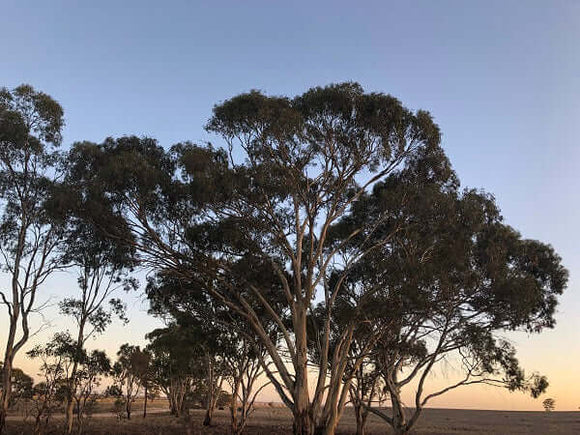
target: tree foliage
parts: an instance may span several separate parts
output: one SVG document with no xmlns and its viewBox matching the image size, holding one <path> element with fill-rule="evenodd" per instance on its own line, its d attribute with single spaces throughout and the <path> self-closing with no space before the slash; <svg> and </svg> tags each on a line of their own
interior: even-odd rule
<svg viewBox="0 0 580 435">
<path fill-rule="evenodd" d="M 406 433 L 413 425 L 428 401 L 456 387 L 478 383 L 500 386 L 513 390 L 527 390 L 535 398 L 548 387 L 546 379 L 538 375 L 526 376 L 521 368 L 510 343 L 498 337 L 499 333 L 511 330 L 537 332 L 554 325 L 554 312 L 557 298 L 565 287 L 568 275 L 552 247 L 536 241 L 524 239 L 504 222 L 490 195 L 470 190 L 459 191 L 456 182 L 448 183 L 441 189 L 415 189 L 416 177 L 422 174 L 417 169 L 376 186 L 372 194 L 361 198 L 360 202 L 336 229 L 342 231 L 354 221 L 374 221 L 373 216 L 398 216 L 410 223 L 386 244 L 352 269 L 345 281 L 344 292 L 340 297 L 347 314 L 366 306 L 365 314 L 374 325 L 382 325 L 383 332 L 372 348 L 372 365 L 384 381 L 392 403 L 392 414 L 377 410 L 372 411 L 391 424 L 398 433 Z M 438 391 L 425 392 L 427 378 L 437 363 L 453 356 L 458 360 L 465 374 L 463 379 Z M 411 418 L 407 421 L 400 391 L 414 379 L 418 379 Z M 392 230 L 393 221 L 383 221 L 378 232 Z M 394 186 L 404 192 L 405 202 L 401 204 L 399 194 Z M 343 326 L 343 321 L 337 317 L 337 323 Z"/>
<path fill-rule="evenodd" d="M 51 274 L 62 265 L 60 255 L 55 255 L 61 243 L 61 229 L 58 223 L 52 220 L 46 204 L 53 191 L 56 167 L 59 159 L 56 149 L 60 143 L 63 120 L 63 111 L 60 105 L 48 95 L 27 85 L 21 85 L 12 90 L 0 88 L 0 258 L 2 269 L 10 281 L 10 289 L 0 291 L 0 301 L 6 309 L 8 317 L 8 325 L 2 377 L 4 386 L 0 402 L 0 432 L 4 430 L 6 413 L 10 403 L 12 367 L 15 356 L 31 337 L 29 317 L 40 308 L 37 291 Z"/>
</svg>

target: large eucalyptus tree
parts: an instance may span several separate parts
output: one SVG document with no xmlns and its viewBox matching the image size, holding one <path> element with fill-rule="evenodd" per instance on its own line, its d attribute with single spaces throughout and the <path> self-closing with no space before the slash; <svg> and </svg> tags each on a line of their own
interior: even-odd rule
<svg viewBox="0 0 580 435">
<path fill-rule="evenodd" d="M 185 290 L 194 298 L 203 295 L 241 317 L 263 346 L 274 369 L 264 368 L 270 380 L 294 416 L 294 434 L 334 433 L 348 397 L 351 379 L 379 340 L 384 340 L 396 319 L 375 323 L 376 313 L 357 307 L 339 328 L 333 318 L 352 272 L 371 255 L 389 255 L 401 236 L 419 224 L 405 217 L 405 206 L 415 192 L 441 192 L 456 188 L 455 176 L 441 148 L 439 130 L 427 112 L 407 110 L 395 97 L 377 93 L 365 93 L 358 84 L 345 83 L 312 89 L 295 98 L 271 97 L 255 91 L 235 97 L 216 106 L 206 129 L 223 139 L 224 148 L 183 143 L 167 151 L 151 139 L 131 137 L 108 139 L 102 144 L 77 144 L 70 165 L 72 172 L 84 187 L 82 198 L 87 214 L 111 239 L 135 248 L 142 262 L 159 272 L 189 282 Z M 393 192 L 389 208 L 376 207 L 371 213 L 357 213 L 376 185 Z M 407 192 L 401 177 L 412 179 L 412 190 Z M 538 299 L 549 301 L 554 297 L 546 290 Z M 365 343 L 353 353 L 353 342 Z M 276 326 L 273 335 L 264 323 Z"/>
<path fill-rule="evenodd" d="M 13 362 L 16 355 L 27 342 L 31 334 L 30 316 L 40 308 L 38 290 L 52 273 L 63 265 L 61 259 L 56 253 L 62 240 L 61 224 L 53 220 L 47 210 L 46 203 L 51 194 L 57 174 L 58 155 L 57 150 L 61 140 L 61 131 L 64 123 L 62 107 L 48 95 L 27 85 L 21 85 L 12 90 L 0 88 L 0 259 L 3 273 L 7 280 L 7 288 L 0 289 L 0 301 L 6 309 L 7 323 L 2 373 L 3 383 L 0 400 L 0 432 L 4 431 L 6 414 L 10 401 Z"/>
</svg>

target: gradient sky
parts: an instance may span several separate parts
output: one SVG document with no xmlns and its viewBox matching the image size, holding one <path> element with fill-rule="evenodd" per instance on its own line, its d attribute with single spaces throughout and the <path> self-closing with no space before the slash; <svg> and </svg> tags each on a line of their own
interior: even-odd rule
<svg viewBox="0 0 580 435">
<path fill-rule="evenodd" d="M 391 93 L 412 109 L 428 109 L 442 129 L 445 148 L 464 186 L 482 188 L 494 194 L 507 222 L 529 237 L 553 244 L 571 273 L 569 287 L 560 304 L 557 327 L 538 336 L 508 335 L 518 346 L 523 364 L 529 371 L 539 370 L 551 379 L 548 395 L 556 399 L 558 410 L 576 410 L 580 404 L 580 319 L 580 296 L 577 292 L 580 270 L 580 199 L 578 194 L 580 161 L 580 1 L 410 1 L 406 2 L 300 1 L 102 1 L 94 2 L 1 0 L 0 5 L 0 86 L 13 87 L 26 82 L 60 101 L 66 113 L 65 146 L 77 140 L 100 141 L 106 137 L 130 134 L 154 136 L 166 147 L 181 140 L 198 141 L 212 139 L 202 128 L 216 103 L 246 90 L 259 89 L 272 94 L 295 95 L 312 86 L 348 80 L 360 82 L 366 90 Z M 503 409 L 541 409 L 540 402 L 488 388 L 468 389 L 438 399 L 436 406 Z M 93 344 L 112 352 L 124 341 L 143 342 L 143 335 L 159 323 L 147 317 L 141 295 L 129 299 L 131 322 L 127 327 L 114 326 Z M 59 276 L 42 291 L 54 300 L 74 291 L 74 278 Z M 52 328 L 43 332 L 38 338 L 67 326 L 58 319 L 52 319 Z M 449 367 L 432 379 L 436 383 L 454 375 Z M 30 365 L 21 354 L 16 363 L 24 368 Z M 3 347 L 2 327 L 8 322 L 0 316 L 0 343 Z"/>
</svg>

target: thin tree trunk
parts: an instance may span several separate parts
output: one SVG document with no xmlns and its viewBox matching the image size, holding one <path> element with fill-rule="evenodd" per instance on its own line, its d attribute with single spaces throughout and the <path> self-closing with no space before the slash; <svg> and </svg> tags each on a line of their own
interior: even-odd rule
<svg viewBox="0 0 580 435">
<path fill-rule="evenodd" d="M 168 395 L 170 407 L 170 411 L 171 415 L 173 415 L 177 417 L 179 416 L 178 414 L 175 394 L 173 391 Z"/>
<path fill-rule="evenodd" d="M 232 389 L 232 397 L 230 403 L 231 428 L 232 435 L 237 435 L 241 433 L 238 415 L 238 394 L 240 386 L 240 381 L 238 377 L 234 381 L 234 385 Z M 242 413 L 244 412 L 244 408 L 242 403 Z M 243 420 L 243 414 L 242 417 Z"/>
<path fill-rule="evenodd" d="M 205 417 L 203 423 L 204 426 L 210 426 L 213 418 L 213 414 L 214 410 L 217 400 L 217 395 L 219 394 L 218 387 L 215 377 L 214 367 L 210 356 L 208 354 L 207 358 L 208 366 L 208 374 L 207 379 L 208 389 L 206 412 Z"/>
<path fill-rule="evenodd" d="M 143 414 L 143 418 L 146 418 L 147 412 L 147 408 L 148 392 L 147 383 L 145 383 L 144 388 L 144 401 Z"/>
<path fill-rule="evenodd" d="M 126 397 L 126 403 L 125 407 L 126 407 L 127 420 L 130 420 L 131 418 L 131 402 L 132 394 L 128 393 Z"/>
<path fill-rule="evenodd" d="M 7 411 L 9 406 L 11 385 L 11 372 L 10 368 L 5 367 L 11 363 L 5 361 L 4 364 L 2 376 L 3 382 L 3 387 L 1 397 L 0 422 L 0 433 L 5 433 L 6 419 Z"/>
<path fill-rule="evenodd" d="M 363 408 L 360 404 L 355 402 L 354 407 L 355 414 L 356 420 L 356 435 L 365 435 L 366 423 L 368 413 L 364 412 Z"/>
<path fill-rule="evenodd" d="M 4 360 L 2 370 L 2 377 L 3 387 L 1 393 L 0 424 L 0 434 L 5 433 L 6 425 L 6 418 L 10 403 L 12 386 L 12 377 L 14 353 L 13 350 L 16 332 L 16 323 L 17 319 L 11 318 L 10 323 L 8 339 L 6 347 Z"/>
<path fill-rule="evenodd" d="M 73 411 L 74 407 L 74 396 L 73 391 L 76 375 L 78 368 L 78 359 L 83 343 L 84 328 L 86 319 L 84 319 L 80 322 L 76 345 L 77 349 L 77 354 L 74 356 L 75 358 L 68 382 L 68 389 L 66 397 L 65 419 L 66 423 L 66 433 L 71 434 L 73 429 L 74 413 Z M 79 408 L 78 412 L 80 412 Z"/>
<path fill-rule="evenodd" d="M 210 426 L 213 416 L 213 410 L 211 406 L 208 406 L 206 410 L 206 411 L 203 423 L 204 426 Z"/>
</svg>

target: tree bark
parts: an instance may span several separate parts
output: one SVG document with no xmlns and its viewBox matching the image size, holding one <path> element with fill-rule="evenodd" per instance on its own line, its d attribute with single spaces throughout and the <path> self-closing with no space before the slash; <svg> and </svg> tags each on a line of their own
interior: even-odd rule
<svg viewBox="0 0 580 435">
<path fill-rule="evenodd" d="M 65 414 L 66 432 L 67 434 L 71 434 L 73 428 L 74 402 L 71 394 L 67 392 L 66 403 Z"/>
<path fill-rule="evenodd" d="M 7 412 L 10 404 L 12 385 L 12 380 L 13 362 L 14 356 L 13 347 L 15 339 L 16 329 L 16 323 L 11 319 L 10 324 L 9 333 L 2 370 L 2 375 L 3 387 L 1 393 L 0 424 L 0 434 L 5 433 Z"/>
<path fill-rule="evenodd" d="M 239 378 L 236 378 L 233 384 L 232 393 L 232 397 L 230 403 L 231 428 L 232 435 L 237 435 L 241 433 L 238 415 L 238 396 L 240 385 Z M 242 407 L 242 413 L 245 411 Z"/>
<path fill-rule="evenodd" d="M 208 406 L 206 410 L 205 417 L 204 416 L 203 426 L 210 426 L 213 416 L 213 407 L 209 406 Z"/>
<path fill-rule="evenodd" d="M 305 410 L 295 411 L 293 415 L 293 435 L 314 435 L 314 427 L 312 419 L 307 409 L 303 409 Z"/>
<path fill-rule="evenodd" d="M 147 412 L 147 408 L 148 392 L 147 383 L 145 383 L 144 388 L 144 401 L 143 414 L 143 418 L 146 418 Z"/>
<path fill-rule="evenodd" d="M 213 363 L 212 356 L 208 354 L 207 357 L 208 370 L 207 379 L 208 391 L 206 401 L 206 412 L 205 417 L 203 423 L 204 426 L 210 426 L 212 421 L 214 411 L 220 396 L 221 390 L 221 386 L 224 378 L 219 375 L 216 376 L 216 371 Z M 221 377 L 221 379 L 218 383 L 218 381 Z"/>
<path fill-rule="evenodd" d="M 366 428 L 366 424 L 368 413 L 364 411 L 363 406 L 360 405 L 360 403 L 355 403 L 354 408 L 356 420 L 356 435 L 365 435 Z"/>
<path fill-rule="evenodd" d="M 71 434 L 73 429 L 74 413 L 73 414 L 74 404 L 74 395 L 73 391 L 76 375 L 78 368 L 78 358 L 83 345 L 83 339 L 85 323 L 86 319 L 82 319 L 80 323 L 76 346 L 77 346 L 77 352 L 70 375 L 70 379 L 68 381 L 68 389 L 66 399 L 65 415 L 66 427 L 66 433 Z"/>
<path fill-rule="evenodd" d="M 295 367 L 296 373 L 293 392 L 294 406 L 293 414 L 294 418 L 293 427 L 294 435 L 314 435 L 314 419 L 313 419 L 308 387 L 308 374 L 307 367 L 308 359 L 306 317 L 306 311 L 299 308 L 297 310 L 295 325 L 296 362 Z"/>
<path fill-rule="evenodd" d="M 131 397 L 129 394 L 126 400 L 126 408 L 127 420 L 130 420 L 131 418 Z"/>
</svg>

